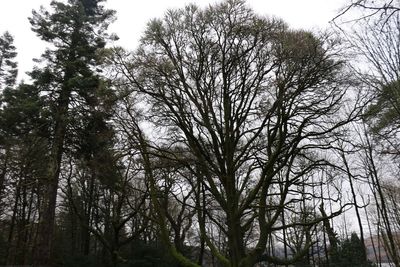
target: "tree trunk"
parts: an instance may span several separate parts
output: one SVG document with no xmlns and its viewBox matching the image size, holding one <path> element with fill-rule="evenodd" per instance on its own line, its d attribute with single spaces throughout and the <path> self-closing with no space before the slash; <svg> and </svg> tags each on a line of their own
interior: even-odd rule
<svg viewBox="0 0 400 267">
<path fill-rule="evenodd" d="M 64 147 L 64 142 L 67 125 L 67 114 L 71 91 L 67 86 L 63 86 L 63 87 L 58 100 L 58 110 L 55 119 L 56 122 L 53 142 L 51 152 L 51 157 L 49 165 L 49 176 L 47 182 L 44 186 L 44 195 L 42 200 L 41 213 L 38 229 L 37 243 L 34 258 L 34 264 L 39 265 L 53 265 L 52 252 L 52 244 L 54 236 L 55 222 L 55 215 L 57 196 L 58 185 L 62 158 Z M 71 75 L 66 74 L 66 77 Z"/>
<path fill-rule="evenodd" d="M 8 245 L 6 257 L 7 261 L 7 264 L 14 264 L 15 258 L 15 250 L 16 250 L 14 242 L 14 229 L 16 225 L 17 215 L 20 196 L 21 177 L 20 179 L 19 177 L 19 181 L 16 188 L 15 197 L 15 201 L 12 213 L 11 223 L 10 224 L 9 233 L 7 241 Z"/>
</svg>

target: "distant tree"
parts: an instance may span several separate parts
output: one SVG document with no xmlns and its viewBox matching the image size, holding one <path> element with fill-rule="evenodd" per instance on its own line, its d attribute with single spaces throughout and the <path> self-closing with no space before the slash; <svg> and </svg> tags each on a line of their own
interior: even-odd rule
<svg viewBox="0 0 400 267">
<path fill-rule="evenodd" d="M 14 60 L 17 54 L 15 46 L 13 44 L 14 39 L 10 33 L 6 31 L 0 38 L 0 90 L 14 85 L 15 84 L 18 71 L 17 66 L 17 62 Z"/>
<path fill-rule="evenodd" d="M 365 258 L 364 245 L 356 233 L 352 233 L 350 238 L 348 238 L 339 242 L 339 246 L 335 249 L 331 251 L 330 256 L 330 266 L 341 267 L 346 267 L 350 266 L 359 267 L 371 267 L 376 266 Z"/>
</svg>

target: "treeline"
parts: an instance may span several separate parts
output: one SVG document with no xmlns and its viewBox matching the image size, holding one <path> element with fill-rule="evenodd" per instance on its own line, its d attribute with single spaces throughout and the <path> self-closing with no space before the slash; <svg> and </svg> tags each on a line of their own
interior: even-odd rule
<svg viewBox="0 0 400 267">
<path fill-rule="evenodd" d="M 34 11 L 29 20 L 33 30 L 48 46 L 29 75 L 30 82 L 16 82 L 18 68 L 12 34 L 6 32 L 0 38 L 0 265 L 67 266 L 221 266 L 229 267 L 272 266 L 374 266 L 373 262 L 390 261 L 400 266 L 398 158 L 400 49 L 399 7 L 366 1 L 355 1 L 335 19 L 341 34 L 319 34 L 289 28 L 282 20 L 258 16 L 242 0 L 229 0 L 201 9 L 194 5 L 166 12 L 163 18 L 150 21 L 137 49 L 132 52 L 109 44 L 118 38 L 106 30 L 115 17 L 115 12 L 104 7 L 103 0 L 51 1 L 50 7 Z M 345 31 L 339 20 L 349 15 L 356 8 L 357 16 L 355 32 Z M 356 58 L 369 65 L 368 71 L 358 69 Z"/>
</svg>

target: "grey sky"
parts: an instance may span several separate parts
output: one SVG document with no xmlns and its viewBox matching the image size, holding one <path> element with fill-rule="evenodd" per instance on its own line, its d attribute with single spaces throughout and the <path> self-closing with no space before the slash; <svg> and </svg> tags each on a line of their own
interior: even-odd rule
<svg viewBox="0 0 400 267">
<path fill-rule="evenodd" d="M 177 8 L 182 7 L 189 3 L 195 2 L 198 6 L 205 6 L 219 1 L 212 0 L 199 0 L 195 1 L 185 0 L 108 0 L 107 6 L 117 11 L 117 21 L 110 27 L 111 31 L 116 33 L 120 38 L 117 44 L 131 50 L 135 48 L 147 22 L 152 18 L 157 17 L 161 17 L 166 10 L 170 8 Z M 30 25 L 27 18 L 30 16 L 33 9 L 38 9 L 42 4 L 45 8 L 49 6 L 50 0 L 0 0 L 0 33 L 7 30 L 14 36 L 17 49 L 20 74 L 18 78 L 26 78 L 24 73 L 32 69 L 33 65 L 32 58 L 39 58 L 45 47 L 45 43 L 41 42 L 30 29 Z M 322 30 L 328 27 L 330 21 L 347 0 L 248 0 L 247 3 L 259 14 L 279 17 L 285 20 L 291 27 L 317 30 Z"/>
</svg>

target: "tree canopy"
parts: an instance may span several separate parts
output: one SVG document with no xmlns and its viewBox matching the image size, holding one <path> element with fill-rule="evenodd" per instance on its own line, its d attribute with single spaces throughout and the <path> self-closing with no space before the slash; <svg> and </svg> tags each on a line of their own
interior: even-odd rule
<svg viewBox="0 0 400 267">
<path fill-rule="evenodd" d="M 396 167 L 396 157 L 388 158 L 382 149 L 383 142 L 396 140 L 398 129 L 398 49 L 391 49 L 396 42 L 397 13 L 389 14 L 381 24 L 365 24 L 364 31 L 346 39 L 333 34 L 291 28 L 281 19 L 259 15 L 242 0 L 227 0 L 202 8 L 192 4 L 182 8 L 168 10 L 163 17 L 149 21 L 136 48 L 111 47 L 116 35 L 108 33 L 108 27 L 116 18 L 115 11 L 106 9 L 104 0 L 60 0 L 34 11 L 29 19 L 33 32 L 48 45 L 30 73 L 30 81 L 17 83 L 16 48 L 8 31 L 0 39 L 0 265 L 81 266 L 117 267 L 128 266 L 213 266 L 236 267 L 271 266 L 370 266 L 366 234 L 377 235 L 373 258 L 381 262 L 380 248 L 384 245 L 395 265 L 399 265 L 396 235 L 399 212 L 390 212 L 396 205 L 396 189 L 388 190 L 386 179 Z M 372 66 L 367 74 L 354 67 L 347 45 L 349 40 L 358 50 L 354 55 L 365 58 Z M 357 220 L 360 239 L 349 224 L 349 217 Z M 356 1 L 350 5 L 372 9 L 368 1 Z M 392 2 L 382 7 L 390 11 Z M 385 160 L 390 160 L 392 170 L 387 167 Z"/>
</svg>

